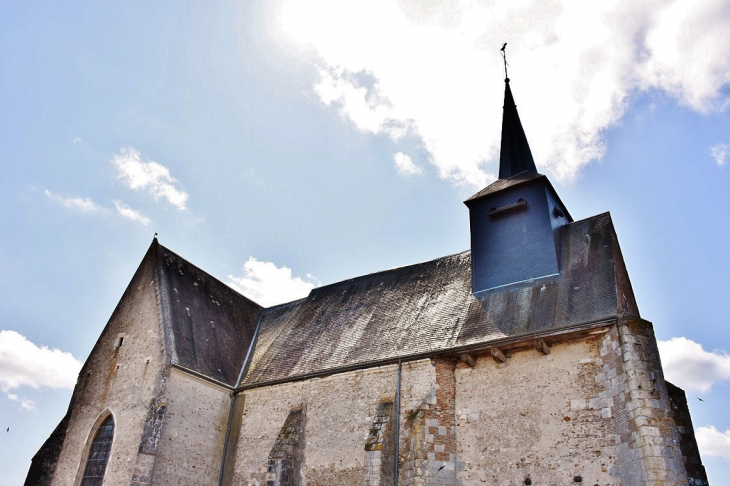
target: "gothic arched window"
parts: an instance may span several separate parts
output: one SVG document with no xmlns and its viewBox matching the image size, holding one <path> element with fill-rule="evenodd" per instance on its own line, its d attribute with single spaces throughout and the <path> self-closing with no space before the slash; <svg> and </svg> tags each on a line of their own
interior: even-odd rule
<svg viewBox="0 0 730 486">
<path fill-rule="evenodd" d="M 82 480 L 81 486 L 101 486 L 103 481 L 104 476 L 111 449 L 114 432 L 114 421 L 111 413 L 99 426 L 94 437 L 89 449 L 88 459 Z"/>
</svg>

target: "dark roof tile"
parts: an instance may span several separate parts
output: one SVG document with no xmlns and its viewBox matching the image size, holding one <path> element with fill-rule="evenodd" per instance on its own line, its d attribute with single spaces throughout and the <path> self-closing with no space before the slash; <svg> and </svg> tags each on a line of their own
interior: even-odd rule
<svg viewBox="0 0 730 486">
<path fill-rule="evenodd" d="M 167 345 L 172 362 L 230 386 L 235 386 L 262 309 L 263 308 L 166 248 L 160 245 L 156 272 Z"/>
<path fill-rule="evenodd" d="M 561 227 L 557 235 L 561 250 L 561 270 L 559 275 L 499 288 L 473 296 L 471 292 L 471 255 L 469 251 L 427 262 L 360 277 L 313 290 L 307 298 L 265 310 L 252 363 L 243 385 L 249 385 L 293 378 L 316 372 L 482 343 L 509 337 L 560 329 L 616 316 L 616 281 L 614 273 L 612 240 L 613 228 L 609 213 L 599 215 Z"/>
<path fill-rule="evenodd" d="M 523 172 L 509 178 L 499 179 L 494 182 L 465 200 L 465 203 L 502 190 L 539 178 L 545 178 L 545 176 L 536 172 Z"/>
</svg>

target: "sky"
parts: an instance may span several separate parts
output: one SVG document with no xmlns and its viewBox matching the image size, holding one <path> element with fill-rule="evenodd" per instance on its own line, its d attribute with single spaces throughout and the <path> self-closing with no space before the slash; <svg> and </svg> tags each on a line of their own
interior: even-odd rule
<svg viewBox="0 0 730 486">
<path fill-rule="evenodd" d="M 504 70 L 498 49 L 506 42 L 512 91 L 539 171 L 547 174 L 576 221 L 610 210 L 643 318 L 653 321 L 667 378 L 686 390 L 701 453 L 712 483 L 730 476 L 730 301 L 728 289 L 730 234 L 727 212 L 730 199 L 730 1 L 583 2 L 350 0 L 252 0 L 245 2 L 126 2 L 0 2 L 0 265 L 5 275 L 0 285 L 0 484 L 22 484 L 33 456 L 66 411 L 77 374 L 156 233 L 163 245 L 265 306 L 302 297 L 315 287 L 376 271 L 432 259 L 469 249 L 468 213 L 462 201 L 492 181 L 498 172 Z"/>
</svg>

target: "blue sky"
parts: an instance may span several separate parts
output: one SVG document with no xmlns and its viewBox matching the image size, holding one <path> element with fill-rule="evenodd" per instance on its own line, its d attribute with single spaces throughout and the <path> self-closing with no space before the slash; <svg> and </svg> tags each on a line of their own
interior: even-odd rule
<svg viewBox="0 0 730 486">
<path fill-rule="evenodd" d="M 730 395 L 730 305 L 726 283 L 730 267 L 727 209 L 730 202 L 730 94 L 730 3 L 717 1 L 648 3 L 630 6 L 563 1 L 547 6 L 530 2 L 458 3 L 364 2 L 263 2 L 156 5 L 134 1 L 119 5 L 5 2 L 0 7 L 0 263 L 6 275 L 0 282 L 0 428 L 0 471 L 0 484 L 21 484 L 33 455 L 66 411 L 79 363 L 86 358 L 156 232 L 164 245 L 264 304 L 294 298 L 318 285 L 462 251 L 469 246 L 468 213 L 461 201 L 494 179 L 497 166 L 503 83 L 499 47 L 507 41 L 513 92 L 539 171 L 547 173 L 576 220 L 611 210 L 642 315 L 654 323 L 668 377 L 686 390 L 711 482 L 730 476 L 730 419 L 726 412 Z"/>
</svg>

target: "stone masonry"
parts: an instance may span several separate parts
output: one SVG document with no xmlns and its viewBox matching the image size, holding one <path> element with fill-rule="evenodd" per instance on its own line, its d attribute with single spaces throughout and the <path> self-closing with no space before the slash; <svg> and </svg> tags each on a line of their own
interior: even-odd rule
<svg viewBox="0 0 730 486">
<path fill-rule="evenodd" d="M 457 361 L 452 358 L 434 358 L 430 361 L 435 369 L 436 381 L 419 408 L 406 412 L 400 460 L 401 465 L 399 483 L 405 486 L 452 486 L 461 484 L 457 478 L 458 471 L 463 469 L 463 463 L 457 462 L 455 415 L 455 396 L 456 392 L 454 373 Z"/>
<path fill-rule="evenodd" d="M 704 466 L 702 465 L 687 402 L 685 394 L 683 390 L 668 382 L 667 387 L 670 401 L 674 414 L 674 418 L 680 438 L 680 446 L 688 476 L 690 486 L 706 486 L 708 482 Z"/>
<path fill-rule="evenodd" d="M 136 461 L 151 401 L 164 392 L 167 372 L 157 288 L 152 260 L 146 257 L 138 269 L 81 371 L 69 411 L 65 437 L 52 480 L 53 485 L 78 485 L 88 454 L 88 450 L 100 419 L 110 413 L 114 416 L 115 425 L 112 452 L 106 471 L 105 485 L 129 485 L 138 466 Z"/>
<path fill-rule="evenodd" d="M 458 460 L 465 463 L 465 469 L 458 474 L 465 486 L 481 486 L 492 485 L 507 486 L 527 484 L 542 485 L 556 485 L 573 484 L 576 478 L 587 485 L 614 486 L 621 484 L 615 468 L 616 451 L 610 417 L 606 410 L 608 400 L 601 395 L 606 388 L 595 379 L 601 372 L 602 361 L 599 356 L 599 337 L 552 345 L 548 354 L 526 347 L 504 353 L 505 360 L 501 362 L 488 355 L 476 355 L 474 365 L 458 364 L 456 371 L 456 407 Z"/>
<path fill-rule="evenodd" d="M 55 472 L 57 461 L 63 445 L 70 414 L 68 412 L 32 460 L 32 464 L 25 482 L 26 485 L 45 486 L 50 486 Z"/>
<path fill-rule="evenodd" d="M 395 406 L 393 400 L 382 400 L 378 405 L 374 420 L 365 443 L 365 486 L 389 486 L 394 484 L 395 464 L 395 422 L 394 418 Z"/>
<path fill-rule="evenodd" d="M 680 439 L 662 370 L 652 324 L 639 318 L 629 316 L 619 319 L 617 325 L 606 334 L 601 344 L 601 354 L 604 360 L 603 373 L 597 376 L 597 381 L 605 381 L 607 390 L 606 394 L 614 424 L 615 440 L 618 446 L 618 473 L 623 485 L 650 485 L 654 486 L 685 485 L 689 483 L 680 445 Z"/>
<path fill-rule="evenodd" d="M 302 451 L 304 444 L 304 428 L 305 404 L 301 404 L 290 412 L 278 435 L 269 455 L 266 480 L 266 486 L 298 486 L 300 482 L 300 471 L 302 459 Z"/>
<path fill-rule="evenodd" d="M 168 402 L 164 414 L 164 420 L 155 457 L 152 484 L 156 486 L 185 484 L 190 485 L 206 485 L 217 484 L 220 473 L 221 459 L 223 451 L 230 405 L 230 393 L 221 387 L 208 381 L 200 379 L 173 368 L 168 378 L 165 393 Z"/>
<path fill-rule="evenodd" d="M 145 424 L 138 454 L 135 463 L 132 479 L 131 486 L 146 486 L 151 485 L 155 461 L 155 457 L 161 434 L 164 418 L 168 403 L 167 397 L 161 396 L 152 400 Z"/>
</svg>

